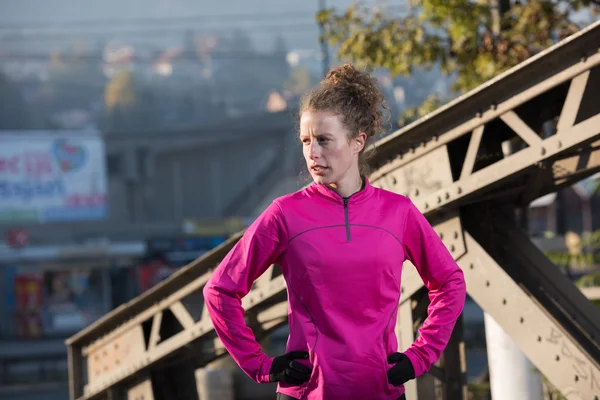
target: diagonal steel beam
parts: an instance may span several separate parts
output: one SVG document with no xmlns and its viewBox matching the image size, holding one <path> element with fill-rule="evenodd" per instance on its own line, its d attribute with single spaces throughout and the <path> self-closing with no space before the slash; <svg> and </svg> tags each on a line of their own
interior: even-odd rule
<svg viewBox="0 0 600 400">
<path fill-rule="evenodd" d="M 585 351 L 577 340 L 542 307 L 535 298 L 516 282 L 511 277 L 469 232 L 465 232 L 465 241 L 469 252 L 458 262 L 464 271 L 470 296 L 505 330 L 541 373 L 565 396 L 570 400 L 596 399 L 600 395 L 600 361 Z"/>
</svg>

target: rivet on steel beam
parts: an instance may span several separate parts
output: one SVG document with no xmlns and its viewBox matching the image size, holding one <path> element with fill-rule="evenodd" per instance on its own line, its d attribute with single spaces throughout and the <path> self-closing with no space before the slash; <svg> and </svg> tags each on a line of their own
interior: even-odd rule
<svg viewBox="0 0 600 400">
<path fill-rule="evenodd" d="M 497 109 L 497 105 L 496 103 L 492 103 L 490 107 L 490 109 L 495 110 Z"/>
<path fill-rule="evenodd" d="M 401 288 L 401 293 L 404 293 L 405 290 L 403 286 Z"/>
<path fill-rule="evenodd" d="M 524 322 L 524 318 L 522 317 L 520 317 L 520 323 L 523 324 Z"/>
<path fill-rule="evenodd" d="M 457 193 L 460 194 L 462 193 L 462 190 L 459 186 L 457 189 Z"/>
<path fill-rule="evenodd" d="M 396 185 L 397 184 L 397 180 L 393 175 L 392 180 L 393 185 Z"/>
<path fill-rule="evenodd" d="M 439 236 L 442 241 L 444 239 L 444 235 L 443 232 L 441 232 L 440 231 Z"/>
<path fill-rule="evenodd" d="M 450 246 L 450 251 L 453 252 L 455 251 L 455 246 L 453 245 Z"/>
<path fill-rule="evenodd" d="M 441 196 L 438 196 L 437 201 L 439 203 L 443 202 L 442 201 L 442 200 Z"/>
<path fill-rule="evenodd" d="M 538 342 L 541 342 L 542 341 L 542 337 L 540 336 L 538 336 L 537 339 Z"/>
<path fill-rule="evenodd" d="M 472 262 L 470 265 L 470 269 L 474 269 L 474 265 Z"/>
<path fill-rule="evenodd" d="M 428 209 L 429 207 L 428 203 L 425 203 L 424 206 L 425 209 Z"/>
<path fill-rule="evenodd" d="M 445 197 L 446 200 L 450 198 L 450 196 L 449 192 L 446 192 Z"/>
<path fill-rule="evenodd" d="M 560 141 L 558 141 L 557 145 L 558 149 L 561 149 L 562 147 L 562 142 Z"/>
<path fill-rule="evenodd" d="M 417 189 L 416 188 L 414 192 L 416 197 L 417 196 L 419 195 L 419 190 Z"/>
<path fill-rule="evenodd" d="M 546 151 L 544 147 L 542 147 L 541 150 L 541 155 L 545 155 Z"/>
</svg>

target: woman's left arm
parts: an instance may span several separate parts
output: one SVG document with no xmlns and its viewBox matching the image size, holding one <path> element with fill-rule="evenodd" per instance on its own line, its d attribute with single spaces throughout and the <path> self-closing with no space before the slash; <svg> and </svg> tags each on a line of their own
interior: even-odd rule
<svg viewBox="0 0 600 400">
<path fill-rule="evenodd" d="M 457 319 L 460 315 L 463 309 L 466 297 L 466 286 L 463 272 L 425 217 L 409 199 L 409 204 L 405 220 L 403 242 L 406 258 L 413 263 L 429 292 L 430 304 L 428 308 L 428 315 L 419 331 L 419 336 L 415 341 L 404 353 L 410 360 L 415 372 L 415 377 L 419 377 L 429 370 L 434 363 L 438 361 L 448 343 Z"/>
</svg>

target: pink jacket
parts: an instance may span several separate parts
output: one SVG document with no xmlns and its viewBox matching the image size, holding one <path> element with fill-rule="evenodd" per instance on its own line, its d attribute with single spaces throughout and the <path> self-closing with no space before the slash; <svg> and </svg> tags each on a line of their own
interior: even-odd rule
<svg viewBox="0 0 600 400">
<path fill-rule="evenodd" d="M 272 264 L 280 265 L 287 285 L 290 329 L 287 351 L 297 350 L 309 352 L 309 360 L 300 361 L 313 368 L 311 379 L 300 387 L 279 383 L 277 391 L 299 399 L 318 400 L 343 399 L 359 399 L 396 400 L 404 391 L 404 387 L 394 387 L 387 382 L 387 355 L 403 350 L 413 364 L 417 377 L 425 373 L 441 356 L 465 302 L 466 290 L 463 273 L 429 223 L 408 198 L 373 186 L 367 180 L 364 189 L 345 199 L 325 186 L 313 184 L 302 190 L 276 199 L 253 223 L 215 271 L 203 291 L 208 310 L 217 334 L 232 357 L 249 377 L 260 384 L 268 382 L 272 359 L 264 353 L 244 319 L 241 300 L 250 290 L 254 281 Z M 401 268 L 406 259 L 414 264 L 428 289 L 431 302 L 429 313 L 418 338 L 409 348 L 399 350 L 394 328 L 400 296 Z"/>
</svg>

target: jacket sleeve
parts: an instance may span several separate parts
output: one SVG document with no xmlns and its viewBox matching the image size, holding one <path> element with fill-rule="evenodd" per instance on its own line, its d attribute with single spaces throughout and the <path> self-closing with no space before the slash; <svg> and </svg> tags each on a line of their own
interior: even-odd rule
<svg viewBox="0 0 600 400">
<path fill-rule="evenodd" d="M 269 383 L 269 372 L 273 360 L 263 352 L 252 331 L 246 324 L 241 300 L 250 290 L 255 280 L 263 274 L 270 265 L 274 263 L 287 246 L 287 230 L 284 223 L 281 208 L 277 202 L 273 202 L 249 227 L 242 237 L 220 263 L 203 289 L 204 300 L 215 330 L 227 351 L 244 372 L 257 383 Z"/>
<path fill-rule="evenodd" d="M 466 286 L 463 272 L 427 220 L 410 200 L 404 226 L 403 242 L 406 258 L 413 263 L 429 292 L 430 304 L 428 308 L 428 315 L 419 331 L 418 337 L 414 342 L 405 352 L 414 367 L 416 377 L 420 376 L 429 370 L 434 363 L 438 361 L 447 345 L 456 322 L 463 309 L 466 297 Z"/>
</svg>

